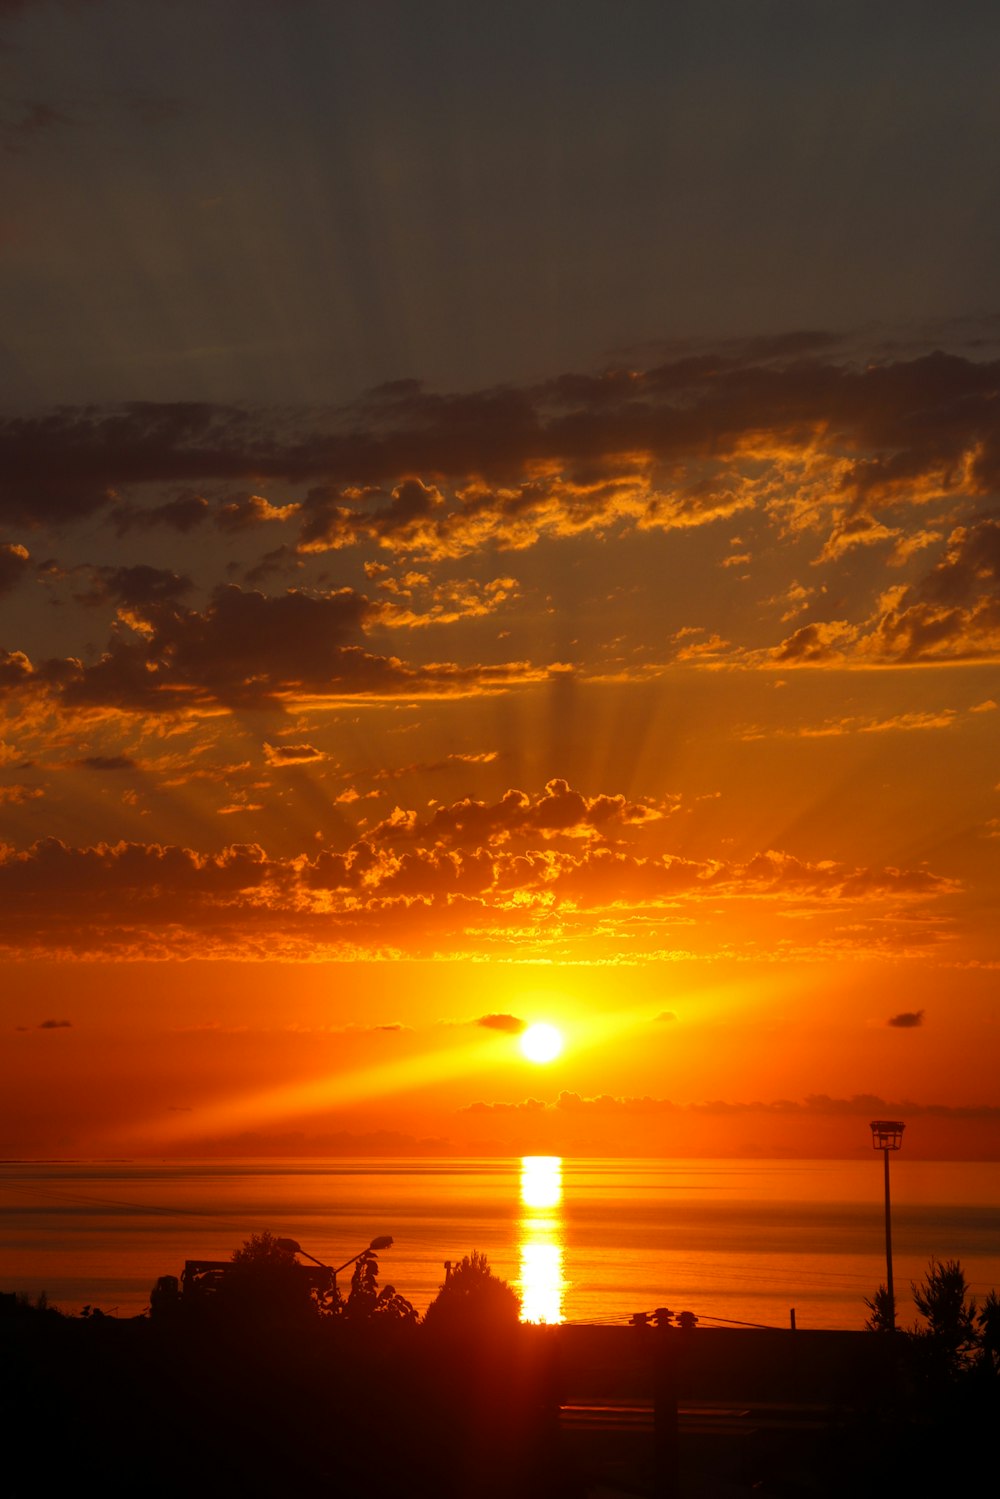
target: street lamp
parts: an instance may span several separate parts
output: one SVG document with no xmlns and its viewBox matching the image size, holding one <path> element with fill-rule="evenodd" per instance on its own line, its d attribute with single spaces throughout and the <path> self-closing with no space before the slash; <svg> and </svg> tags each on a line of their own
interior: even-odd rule
<svg viewBox="0 0 1000 1499">
<path fill-rule="evenodd" d="M 887 1279 L 887 1289 L 891 1330 L 896 1331 L 896 1315 L 893 1278 L 891 1227 L 890 1182 L 889 1153 L 900 1149 L 905 1125 L 902 1121 L 876 1120 L 870 1123 L 873 1148 L 883 1152 L 884 1164 L 885 1230 Z"/>
<path fill-rule="evenodd" d="M 288 1238 L 280 1238 L 275 1241 L 278 1247 L 291 1253 L 301 1255 L 326 1270 L 332 1270 L 333 1283 L 336 1284 L 336 1278 L 339 1273 L 369 1253 L 377 1252 L 390 1248 L 393 1243 L 393 1236 L 384 1235 L 374 1238 L 368 1246 L 334 1269 L 303 1250 L 296 1240 Z"/>
<path fill-rule="evenodd" d="M 336 1268 L 333 1273 L 335 1278 L 342 1271 L 369 1253 L 382 1251 L 391 1247 L 393 1243 L 393 1236 L 385 1235 L 374 1238 L 367 1247 L 353 1256 L 342 1265 Z"/>
</svg>

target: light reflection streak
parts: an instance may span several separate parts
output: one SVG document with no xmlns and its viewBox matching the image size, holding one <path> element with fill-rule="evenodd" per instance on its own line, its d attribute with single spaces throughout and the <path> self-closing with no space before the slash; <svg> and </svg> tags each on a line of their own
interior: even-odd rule
<svg viewBox="0 0 1000 1499">
<path fill-rule="evenodd" d="M 521 1321 L 537 1323 L 558 1323 L 563 1320 L 562 1301 L 565 1283 L 563 1273 L 563 1233 L 560 1209 L 562 1194 L 562 1162 L 560 1157 L 525 1156 L 522 1160 L 520 1195 L 523 1212 L 520 1222 Z"/>
</svg>

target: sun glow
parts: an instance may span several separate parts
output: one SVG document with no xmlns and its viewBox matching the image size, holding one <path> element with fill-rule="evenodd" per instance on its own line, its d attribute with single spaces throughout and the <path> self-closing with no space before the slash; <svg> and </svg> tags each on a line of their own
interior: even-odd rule
<svg viewBox="0 0 1000 1499">
<path fill-rule="evenodd" d="M 544 1022 L 539 1022 L 528 1027 L 521 1035 L 520 1042 L 521 1051 L 526 1059 L 537 1064 L 547 1063 L 559 1056 L 562 1051 L 564 1043 L 562 1034 L 555 1026 Z"/>
</svg>

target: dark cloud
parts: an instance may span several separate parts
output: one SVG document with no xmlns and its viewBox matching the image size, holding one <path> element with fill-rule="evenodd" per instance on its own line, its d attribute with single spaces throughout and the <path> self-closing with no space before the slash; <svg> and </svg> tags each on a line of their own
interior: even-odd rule
<svg viewBox="0 0 1000 1499">
<path fill-rule="evenodd" d="M 255 586 L 262 584 L 275 577 L 302 569 L 303 562 L 293 547 L 282 545 L 263 554 L 257 563 L 247 569 L 243 578 L 247 584 Z"/>
<path fill-rule="evenodd" d="M 478 1018 L 476 1024 L 485 1028 L 511 1034 L 519 1034 L 525 1030 L 526 1022 L 522 1019 L 511 1014 L 499 1013 L 491 1013 Z"/>
<path fill-rule="evenodd" d="M 149 530 L 161 525 L 186 535 L 209 518 L 210 502 L 204 497 L 195 493 L 180 494 L 172 500 L 147 508 L 123 503 L 117 504 L 111 517 L 119 534 L 123 535 L 132 530 Z"/>
<path fill-rule="evenodd" d="M 30 555 L 26 548 L 17 543 L 0 543 L 0 595 L 12 590 L 26 574 L 30 568 Z"/>
<path fill-rule="evenodd" d="M 75 762 L 80 767 L 101 772 L 113 772 L 136 769 L 138 762 L 126 755 L 95 755 L 84 757 Z"/>
<path fill-rule="evenodd" d="M 441 395 L 409 382 L 381 388 L 348 407 L 320 412 L 261 411 L 201 403 L 132 403 L 114 407 L 66 409 L 35 418 L 10 418 L 0 426 L 0 519 L 27 526 L 82 517 L 113 503 L 120 527 L 158 522 L 193 525 L 206 509 L 200 499 L 137 504 L 142 486 L 174 486 L 189 497 L 207 486 L 248 486 L 243 498 L 223 502 L 219 522 L 242 529 L 301 513 L 300 545 L 311 550 L 366 544 L 435 556 L 456 556 L 488 546 L 524 547 L 544 537 L 610 529 L 697 526 L 765 501 L 779 521 L 783 510 L 816 526 L 825 513 L 842 546 L 882 533 L 876 511 L 924 501 L 930 494 L 983 495 L 995 492 L 1000 474 L 1000 437 L 995 422 L 1000 363 L 935 352 L 908 359 L 854 361 L 811 334 L 667 360 L 650 368 L 561 377 L 533 386 Z M 825 460 L 828 474 L 818 509 L 815 484 L 800 495 L 795 463 L 818 470 Z M 263 497 L 269 486 L 306 486 L 305 497 L 291 503 Z"/>
<path fill-rule="evenodd" d="M 401 814 L 399 809 L 372 830 L 371 839 L 395 841 L 407 837 L 467 845 L 487 841 L 501 841 L 516 835 L 535 834 L 543 837 L 564 834 L 588 835 L 613 827 L 633 826 L 658 819 L 663 813 L 654 803 L 631 802 L 622 795 L 587 797 L 571 788 L 564 779 L 550 779 L 541 795 L 533 797 L 517 789 L 508 790 L 498 803 L 485 803 L 468 797 L 448 806 L 439 807 L 422 823 L 412 814 Z"/>
<path fill-rule="evenodd" d="M 250 478 L 255 466 L 254 452 L 259 446 L 251 413 L 200 403 L 132 403 L 117 407 L 62 409 L 40 416 L 11 416 L 0 424 L 0 516 L 28 526 L 69 522 L 84 518 L 120 499 L 121 489 L 144 484 L 194 484 L 201 480 Z M 133 523 L 132 511 L 126 509 L 125 527 Z M 159 505 L 159 519 L 167 520 L 166 507 Z"/>
<path fill-rule="evenodd" d="M 844 621 L 831 622 L 817 622 L 800 627 L 771 653 L 773 660 L 782 665 L 814 665 L 842 661 L 845 646 L 850 644 L 856 634 Z"/>
<path fill-rule="evenodd" d="M 495 690 L 517 682 L 545 679 L 547 672 L 522 662 L 466 666 L 444 662 L 425 667 L 411 666 L 396 657 L 373 654 L 357 644 L 368 621 L 379 618 L 380 607 L 349 588 L 321 596 L 290 589 L 282 595 L 267 595 L 228 584 L 217 588 L 204 611 L 185 608 L 165 597 L 130 607 L 100 659 L 89 666 L 75 658 L 46 660 L 34 666 L 22 652 L 0 652 L 0 689 L 46 694 L 70 709 L 113 707 L 144 713 L 195 711 L 203 706 L 252 707 L 302 697 L 456 695 Z"/>
<path fill-rule="evenodd" d="M 153 566 L 141 564 L 130 566 L 101 566 L 88 569 L 92 582 L 90 589 L 81 596 L 83 602 L 95 604 L 110 601 L 128 607 L 140 607 L 160 603 L 176 601 L 193 588 L 191 580 L 183 575 Z"/>
<path fill-rule="evenodd" d="M 889 1018 L 887 1022 L 888 1027 L 907 1029 L 923 1026 L 925 1011 L 922 1009 L 914 1012 L 901 1012 Z"/>
<path fill-rule="evenodd" d="M 858 649 L 904 661 L 975 658 L 1000 654 L 1000 519 L 988 515 L 952 530 L 943 558 L 919 581 L 890 599 L 870 636 L 862 640 Z"/>
<path fill-rule="evenodd" d="M 333 549 L 356 544 L 366 539 L 384 543 L 402 550 L 439 550 L 444 530 L 432 523 L 434 516 L 445 509 L 445 498 L 437 487 L 425 485 L 419 478 L 409 477 L 392 490 L 385 504 L 366 509 L 358 508 L 356 502 L 345 506 L 339 493 L 328 489 L 317 489 L 310 492 L 305 505 L 307 519 L 301 531 L 301 545 L 306 550 Z M 374 489 L 357 498 L 383 498 L 383 491 Z"/>
<path fill-rule="evenodd" d="M 37 1028 L 41 1030 L 51 1030 L 67 1028 L 72 1028 L 72 1022 L 68 1020 L 47 1019 L 39 1023 Z"/>
</svg>

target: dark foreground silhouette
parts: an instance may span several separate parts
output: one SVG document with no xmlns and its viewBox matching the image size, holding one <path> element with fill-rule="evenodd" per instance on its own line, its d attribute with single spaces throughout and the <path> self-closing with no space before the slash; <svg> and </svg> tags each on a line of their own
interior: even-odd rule
<svg viewBox="0 0 1000 1499">
<path fill-rule="evenodd" d="M 0 1344 L 8 1383 L 2 1492 L 13 1499 L 75 1491 L 152 1496 L 360 1496 L 438 1496 L 442 1499 L 579 1499 L 600 1487 L 623 1493 L 696 1496 L 933 1495 L 979 1491 L 984 1454 L 1000 1408 L 996 1348 L 955 1346 L 951 1324 L 927 1320 L 926 1335 L 727 1331 L 673 1325 L 672 1317 L 640 1328 L 524 1327 L 517 1322 L 517 1300 L 476 1256 L 458 1266 L 422 1323 L 391 1287 L 379 1290 L 375 1257 L 360 1256 L 349 1293 L 297 1271 L 271 1244 L 249 1241 L 251 1252 L 186 1296 L 169 1276 L 159 1283 L 149 1316 L 119 1321 L 96 1312 L 72 1318 L 10 1297 L 0 1298 Z M 657 1402 L 656 1419 L 632 1430 L 560 1423 L 560 1402 L 645 1399 Z M 728 1418 L 704 1430 L 684 1414 L 690 1401 L 728 1402 Z M 960 1303 L 959 1326 L 968 1330 L 968 1303 Z"/>
</svg>

